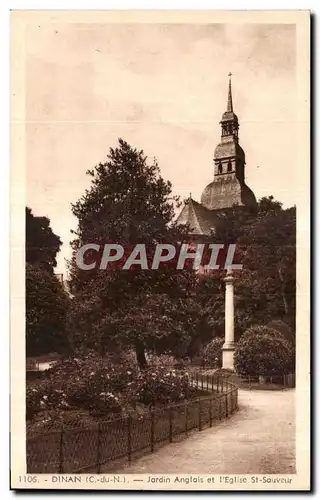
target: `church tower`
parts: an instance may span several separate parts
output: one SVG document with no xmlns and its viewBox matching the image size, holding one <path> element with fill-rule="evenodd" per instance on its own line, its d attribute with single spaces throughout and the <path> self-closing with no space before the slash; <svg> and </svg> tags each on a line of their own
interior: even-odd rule
<svg viewBox="0 0 320 500">
<path fill-rule="evenodd" d="M 214 152 L 214 180 L 204 189 L 201 199 L 201 203 L 210 210 L 220 210 L 230 208 L 234 205 L 244 206 L 249 205 L 256 205 L 256 200 L 254 194 L 245 183 L 245 154 L 239 143 L 239 123 L 237 115 L 233 112 L 233 106 L 231 80 L 231 73 L 229 73 L 229 81 L 227 105 L 227 109 L 223 114 L 220 122 L 221 128 L 221 139 Z"/>
<path fill-rule="evenodd" d="M 223 114 L 220 122 L 221 128 L 221 139 L 214 152 L 214 178 L 212 182 L 205 187 L 201 197 L 201 204 L 192 199 L 190 195 L 176 221 L 181 224 L 188 224 L 190 228 L 190 234 L 194 237 L 201 238 L 205 235 L 209 235 L 214 232 L 219 214 L 226 211 L 236 205 L 240 207 L 247 206 L 256 206 L 257 202 L 254 194 L 245 182 L 245 154 L 239 143 L 239 123 L 237 115 L 233 112 L 233 106 L 231 80 L 231 74 L 229 74 L 229 81 L 227 105 L 227 109 Z"/>
</svg>

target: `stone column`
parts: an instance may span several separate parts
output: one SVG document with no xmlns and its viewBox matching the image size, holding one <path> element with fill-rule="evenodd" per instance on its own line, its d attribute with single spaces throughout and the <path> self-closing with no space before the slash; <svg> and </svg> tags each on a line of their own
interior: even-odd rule
<svg viewBox="0 0 320 500">
<path fill-rule="evenodd" d="M 234 278 L 232 274 L 232 270 L 229 268 L 226 276 L 224 280 L 226 284 L 225 295 L 225 342 L 222 349 L 223 353 L 223 359 L 222 368 L 234 370 L 234 353 L 235 349 L 234 340 L 234 286 L 233 284 Z"/>
</svg>

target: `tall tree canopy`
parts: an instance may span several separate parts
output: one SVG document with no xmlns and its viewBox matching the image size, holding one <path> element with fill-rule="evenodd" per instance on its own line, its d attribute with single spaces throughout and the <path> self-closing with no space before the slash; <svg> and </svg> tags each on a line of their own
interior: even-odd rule
<svg viewBox="0 0 320 500">
<path fill-rule="evenodd" d="M 174 265 L 164 266 L 155 271 L 132 268 L 128 271 L 117 268 L 82 270 L 77 267 L 75 254 L 83 244 L 121 243 L 126 248 L 141 242 L 152 248 L 156 242 L 178 244 L 188 240 L 188 228 L 174 224 L 176 198 L 172 196 L 172 185 L 161 177 L 156 160 L 150 163 L 144 154 L 120 139 L 117 148 L 111 149 L 106 161 L 88 172 L 92 184 L 71 208 L 78 221 L 78 227 L 72 244 L 74 255 L 70 263 L 71 288 L 73 295 L 72 306 L 68 319 L 75 346 L 86 346 L 102 352 L 130 347 L 135 348 L 138 362 L 142 368 L 146 363 L 145 351 L 150 350 L 158 353 L 167 352 L 178 356 L 193 355 L 201 343 L 215 336 L 222 336 L 224 329 L 224 271 L 199 277 L 192 269 L 177 270 Z M 257 209 L 235 208 L 220 216 L 216 231 L 209 239 L 210 243 L 237 243 L 237 258 L 244 266 L 243 272 L 238 272 L 235 284 L 236 330 L 238 337 L 249 325 L 283 319 L 293 326 L 295 313 L 295 208 L 284 210 L 281 204 L 270 197 L 261 199 Z"/>
<path fill-rule="evenodd" d="M 70 266 L 71 288 L 74 295 L 72 315 L 70 322 L 73 326 L 75 343 L 95 346 L 101 349 L 111 349 L 117 346 L 133 346 L 136 350 L 138 362 L 142 367 L 145 363 L 145 349 L 152 349 L 162 353 L 172 350 L 183 350 L 181 346 L 188 346 L 196 330 L 186 326 L 190 319 L 185 308 L 181 307 L 181 299 L 195 301 L 196 275 L 190 270 L 177 271 L 173 265 L 164 266 L 157 270 L 132 269 L 128 271 L 120 269 L 83 271 L 77 267 L 74 257 Z M 106 242 L 120 243 L 126 247 L 142 242 L 150 249 L 156 242 L 177 244 L 185 239 L 188 229 L 174 224 L 176 198 L 172 194 L 171 183 L 164 180 L 160 175 L 156 159 L 150 164 L 144 153 L 132 147 L 120 138 L 118 147 L 110 150 L 107 161 L 88 171 L 92 185 L 72 208 L 73 213 L 78 219 L 78 226 L 72 246 L 75 252 L 83 244 L 95 242 L 102 245 Z M 194 313 L 199 306 L 195 302 L 189 309 L 189 314 Z"/>
<path fill-rule="evenodd" d="M 53 232 L 50 226 L 50 220 L 46 217 L 33 215 L 30 208 L 26 206 L 26 262 L 33 265 L 37 265 L 49 272 L 52 273 L 57 263 L 56 260 L 56 256 L 60 249 L 62 242 L 58 236 Z"/>
<path fill-rule="evenodd" d="M 60 353 L 65 353 L 69 351 L 70 346 L 66 330 L 66 322 L 69 298 L 57 277 L 39 266 L 26 263 L 26 352 L 27 356 L 36 356 L 55 352 Z"/>
<path fill-rule="evenodd" d="M 54 268 L 56 264 L 56 257 L 62 243 L 59 237 L 52 231 L 48 217 L 34 216 L 30 208 L 26 207 L 26 352 L 28 356 L 33 356 L 56 352 L 65 352 L 69 347 L 66 331 L 66 321 L 69 299 L 61 283 L 54 274 Z"/>
<path fill-rule="evenodd" d="M 215 242 L 232 243 L 237 243 L 236 257 L 238 262 L 243 264 L 243 271 L 235 271 L 235 307 L 236 335 L 238 336 L 252 324 L 266 324 L 271 320 L 282 319 L 295 329 L 295 301 L 296 285 L 295 262 L 296 228 L 296 211 L 295 206 L 284 210 L 281 203 L 270 196 L 261 199 L 258 204 L 257 210 L 236 207 L 220 217 L 214 237 Z M 218 275 L 208 277 L 203 286 L 210 287 L 216 298 L 214 302 L 217 314 L 211 316 L 211 323 L 217 334 L 223 335 L 224 317 L 224 301 L 223 290 L 217 281 Z"/>
</svg>

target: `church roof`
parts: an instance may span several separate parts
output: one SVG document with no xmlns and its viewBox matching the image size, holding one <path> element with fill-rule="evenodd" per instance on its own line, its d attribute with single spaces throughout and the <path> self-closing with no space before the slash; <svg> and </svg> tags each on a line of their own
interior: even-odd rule
<svg viewBox="0 0 320 500">
<path fill-rule="evenodd" d="M 216 217 L 213 212 L 194 200 L 190 197 L 186 202 L 185 205 L 177 219 L 177 223 L 182 224 L 189 224 L 191 230 L 190 233 L 194 235 L 209 235 L 213 231 L 216 224 Z"/>
<path fill-rule="evenodd" d="M 256 199 L 254 194 L 248 186 L 244 182 L 240 182 L 236 177 L 229 179 L 226 177 L 222 177 L 218 180 L 215 180 L 208 184 L 204 190 L 201 197 L 201 202 L 208 210 L 221 210 L 231 208 L 235 205 L 242 206 L 256 206 Z"/>
<path fill-rule="evenodd" d="M 232 90 L 231 85 L 231 74 L 229 74 L 229 82 L 227 108 L 222 117 L 221 124 L 221 139 L 214 152 L 214 178 L 212 182 L 207 185 L 202 193 L 201 200 L 201 204 L 192 199 L 190 196 L 177 219 L 177 222 L 181 224 L 189 224 L 191 235 L 209 235 L 216 228 L 218 215 L 221 211 L 228 210 L 235 206 L 256 206 L 257 202 L 254 194 L 250 188 L 246 185 L 244 173 L 245 167 L 245 155 L 244 151 L 239 144 L 238 132 L 239 126 L 237 115 L 233 112 Z"/>
<path fill-rule="evenodd" d="M 214 151 L 214 159 L 217 160 L 224 158 L 233 157 L 237 157 L 245 162 L 245 154 L 241 146 L 235 141 L 233 137 L 227 136 L 226 138 L 222 137 L 220 143 L 216 147 Z"/>
</svg>

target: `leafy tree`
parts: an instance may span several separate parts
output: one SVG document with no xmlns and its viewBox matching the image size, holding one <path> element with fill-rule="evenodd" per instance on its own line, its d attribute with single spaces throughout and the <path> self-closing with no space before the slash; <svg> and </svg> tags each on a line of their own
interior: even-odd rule
<svg viewBox="0 0 320 500">
<path fill-rule="evenodd" d="M 28 263 L 26 265 L 26 350 L 27 356 L 35 356 L 55 352 L 65 352 L 69 347 L 65 329 L 68 304 L 68 297 L 61 284 L 56 277 L 39 266 L 35 266 Z"/>
<path fill-rule="evenodd" d="M 271 196 L 260 199 L 257 210 L 235 207 L 225 214 L 220 216 L 214 237 L 216 242 L 231 243 L 236 243 L 236 261 L 243 264 L 243 270 L 235 272 L 235 310 L 236 336 L 240 334 L 251 325 L 255 323 L 265 323 L 274 319 L 280 319 L 294 328 L 295 324 L 295 276 L 296 212 L 295 207 L 284 210 L 280 202 L 276 201 Z M 216 318 L 215 326 L 220 332 L 222 327 L 221 320 L 223 316 L 222 311 L 223 297 L 217 293 L 216 297 L 219 313 Z"/>
<path fill-rule="evenodd" d="M 115 267 L 109 270 L 94 269 L 90 271 L 83 271 L 76 266 L 75 254 L 70 266 L 71 288 L 74 296 L 70 322 L 73 326 L 74 344 L 94 347 L 102 351 L 122 347 L 134 347 L 140 367 L 146 366 L 145 349 L 154 349 L 161 352 L 183 351 L 182 347 L 193 335 L 191 325 L 186 329 L 186 300 L 192 300 L 197 279 L 194 272 L 189 269 L 176 270 L 174 263 L 155 270 L 144 270 L 133 268 L 128 271 Z M 174 224 L 176 197 L 172 196 L 170 182 L 164 181 L 160 174 L 156 159 L 150 164 L 143 152 L 133 148 L 120 138 L 118 147 L 110 150 L 107 161 L 88 171 L 91 181 L 90 187 L 72 208 L 73 213 L 78 219 L 78 227 L 72 245 L 75 253 L 84 243 L 93 242 L 103 246 L 105 242 L 118 243 L 129 249 L 138 243 L 144 243 L 148 250 L 148 259 L 152 256 L 155 243 L 170 243 L 178 245 L 186 238 L 189 229 Z M 188 311 L 194 316 L 198 306 L 194 304 Z"/>
<path fill-rule="evenodd" d="M 57 264 L 56 260 L 56 256 L 60 249 L 62 242 L 58 236 L 54 234 L 50 226 L 50 220 L 46 217 L 34 216 L 30 208 L 26 206 L 26 262 L 30 264 L 40 266 L 48 272 L 53 273 L 54 268 Z"/>
<path fill-rule="evenodd" d="M 248 375 L 252 376 L 257 375 L 265 376 L 285 374 L 290 372 L 294 366 L 294 356 L 292 346 L 283 337 L 280 333 L 265 326 L 253 326 L 244 333 L 236 346 L 235 355 L 235 368 L 238 373 L 242 375 Z"/>
</svg>

